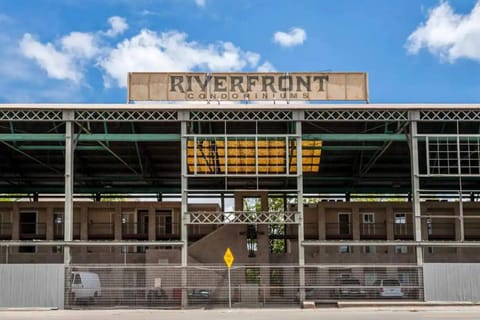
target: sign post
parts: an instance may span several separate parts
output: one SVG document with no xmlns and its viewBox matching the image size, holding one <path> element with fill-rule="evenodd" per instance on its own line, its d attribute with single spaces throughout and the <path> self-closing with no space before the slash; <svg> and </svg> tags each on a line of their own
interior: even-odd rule
<svg viewBox="0 0 480 320">
<path fill-rule="evenodd" d="M 231 308 L 231 267 L 234 261 L 234 257 L 232 251 L 231 252 L 230 248 L 227 248 L 225 253 L 224 256 L 224 261 L 227 267 L 228 271 L 228 287 L 229 305 L 230 310 Z"/>
</svg>

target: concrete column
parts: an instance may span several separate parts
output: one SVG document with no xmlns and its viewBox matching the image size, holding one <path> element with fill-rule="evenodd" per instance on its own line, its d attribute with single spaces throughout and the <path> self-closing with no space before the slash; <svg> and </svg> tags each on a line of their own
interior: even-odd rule
<svg viewBox="0 0 480 320">
<path fill-rule="evenodd" d="M 88 207 L 84 205 L 82 205 L 80 209 L 80 219 L 81 223 L 80 228 L 80 239 L 83 240 L 88 240 L 88 223 L 89 225 L 88 216 Z"/>
<path fill-rule="evenodd" d="M 12 208 L 12 240 L 19 240 L 20 238 L 20 215 L 18 205 L 15 203 L 13 203 Z"/>
<path fill-rule="evenodd" d="M 317 217 L 318 239 L 321 240 L 326 240 L 326 211 L 324 206 L 319 203 L 318 205 L 317 203 Z"/>
<path fill-rule="evenodd" d="M 88 217 L 88 208 L 87 206 L 83 204 L 80 208 L 80 239 L 83 240 L 88 240 L 88 222 L 89 224 Z M 80 253 L 82 257 L 81 261 L 87 261 L 85 258 L 87 254 L 87 250 L 88 251 L 86 246 L 82 246 L 80 252 Z"/>
<path fill-rule="evenodd" d="M 318 239 L 321 240 L 326 240 L 326 212 L 325 207 L 321 204 L 323 203 L 318 203 L 317 206 L 317 219 Z M 320 263 L 323 257 L 325 256 L 326 252 L 326 247 L 324 246 L 319 246 L 318 249 L 319 261 L 316 261 Z"/>
<path fill-rule="evenodd" d="M 156 220 L 155 207 L 150 207 L 148 213 L 148 240 L 151 241 L 155 241 L 156 239 Z"/>
<path fill-rule="evenodd" d="M 115 206 L 114 221 L 114 238 L 117 242 L 118 241 L 122 240 L 122 225 L 121 212 L 121 208 L 117 206 L 116 208 Z"/>
<path fill-rule="evenodd" d="M 389 206 L 389 207 L 386 208 L 386 213 L 385 211 L 386 216 L 385 220 L 386 224 L 386 235 L 387 241 L 392 241 L 395 239 L 394 230 L 394 215 L 393 208 Z M 395 253 L 395 247 L 393 246 L 388 246 L 388 254 L 390 255 L 394 255 Z"/>
<path fill-rule="evenodd" d="M 51 206 L 48 206 L 45 211 L 45 215 L 46 235 L 46 240 L 54 240 L 54 214 L 53 209 L 55 209 Z"/>
<path fill-rule="evenodd" d="M 352 221 L 352 234 L 353 240 L 360 240 L 360 211 L 358 206 L 354 206 L 353 208 L 352 206 L 352 213 L 351 217 Z"/>
</svg>

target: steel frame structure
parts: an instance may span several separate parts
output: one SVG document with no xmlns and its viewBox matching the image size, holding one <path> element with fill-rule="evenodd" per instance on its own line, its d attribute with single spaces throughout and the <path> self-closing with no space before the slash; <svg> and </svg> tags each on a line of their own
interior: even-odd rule
<svg viewBox="0 0 480 320">
<path fill-rule="evenodd" d="M 470 137 L 479 140 L 480 135 L 463 135 L 459 133 L 446 135 L 436 134 L 418 134 L 418 126 L 419 122 L 430 122 L 449 121 L 459 122 L 480 121 L 480 105 L 458 105 L 453 111 L 450 105 L 429 106 L 425 105 L 368 105 L 368 110 L 358 110 L 358 105 L 222 105 L 223 110 L 216 110 L 216 105 L 178 106 L 170 104 L 150 105 L 143 106 L 121 105 L 0 105 L 0 121 L 22 122 L 29 121 L 44 121 L 65 123 L 65 132 L 61 133 L 37 135 L 20 133 L 0 134 L 0 141 L 63 141 L 65 158 L 65 208 L 64 241 L 48 242 L 1 242 L 0 246 L 32 245 L 64 245 L 64 262 L 67 267 L 71 262 L 70 247 L 86 243 L 73 241 L 74 152 L 77 141 L 180 141 L 181 151 L 181 210 L 182 214 L 181 241 L 163 242 L 146 242 L 142 241 L 122 242 L 112 242 L 111 245 L 125 246 L 148 245 L 180 246 L 182 250 L 181 259 L 182 267 L 186 267 L 188 258 L 188 241 L 187 226 L 191 224 L 223 224 L 228 223 L 249 224 L 253 223 L 264 224 L 278 223 L 278 213 L 272 214 L 263 212 L 254 216 L 236 212 L 234 222 L 224 220 L 228 213 L 188 212 L 189 186 L 189 179 L 196 175 L 188 174 L 187 153 L 188 139 L 208 136 L 188 134 L 188 122 L 268 121 L 291 122 L 295 127 L 295 135 L 285 135 L 285 139 L 292 139 L 296 140 L 297 172 L 293 174 L 281 175 L 268 174 L 264 177 L 275 178 L 296 177 L 297 212 L 280 212 L 284 219 L 281 223 L 298 225 L 298 260 L 300 289 L 305 287 L 305 256 L 304 247 L 309 246 L 335 246 L 342 245 L 357 246 L 368 245 L 381 246 L 402 245 L 415 247 L 417 266 L 423 266 L 423 248 L 427 246 L 464 247 L 480 247 L 480 242 L 434 242 L 422 240 L 421 220 L 425 218 L 422 214 L 420 205 L 422 192 L 436 192 L 440 190 L 420 190 L 420 179 L 444 177 L 430 172 L 430 162 L 427 161 L 427 174 L 420 172 L 419 155 L 419 143 L 426 140 L 428 157 L 428 142 L 434 138 L 453 138 L 458 146 L 460 141 Z M 304 201 L 303 188 L 304 176 L 302 170 L 302 138 L 338 141 L 407 141 L 410 148 L 412 209 L 414 216 L 414 241 L 304 241 L 303 208 Z M 303 134 L 303 122 L 323 122 L 325 121 L 368 122 L 382 122 L 386 121 L 409 122 L 410 134 Z M 75 134 L 74 127 L 79 122 L 133 122 L 180 122 L 181 134 L 93 134 L 89 133 Z M 463 217 L 462 204 L 463 194 L 461 178 L 469 175 L 461 172 L 462 167 L 460 149 L 458 147 L 458 172 L 444 176 L 460 178 L 459 198 L 461 229 L 463 231 Z M 194 192 L 212 192 L 212 190 L 197 188 Z M 301 302 L 305 296 L 305 290 L 301 289 L 300 294 Z M 239 175 L 223 174 L 225 179 Z M 187 294 L 184 289 L 182 295 L 185 304 Z M 274 192 L 292 192 L 291 188 Z M 184 285 L 187 277 L 185 272 L 182 277 Z M 98 245 L 94 242 L 87 241 L 87 245 Z M 262 177 L 256 170 L 254 177 Z M 254 134 L 253 138 L 258 139 L 259 134 Z M 477 178 L 476 172 L 472 177 Z"/>
</svg>

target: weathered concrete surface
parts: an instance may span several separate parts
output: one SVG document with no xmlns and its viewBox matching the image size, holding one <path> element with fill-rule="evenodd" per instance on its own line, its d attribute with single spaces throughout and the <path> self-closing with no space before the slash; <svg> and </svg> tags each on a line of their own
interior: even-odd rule
<svg viewBox="0 0 480 320">
<path fill-rule="evenodd" d="M 121 320 L 160 319 L 165 320 L 184 319 L 207 320 L 224 319 L 241 320 L 248 319 L 265 320 L 269 319 L 284 320 L 316 320 L 320 319 L 337 320 L 353 319 L 358 320 L 402 320 L 409 319 L 413 320 L 440 319 L 471 320 L 479 318 L 480 307 L 399 307 L 395 308 L 360 308 L 338 309 L 313 309 L 309 310 L 293 309 L 243 309 L 230 311 L 225 309 L 217 310 L 186 310 L 182 311 L 174 310 L 61 310 L 45 311 L 41 310 L 25 311 L 0 311 L 0 320 L 16 320 L 21 319 L 36 320 L 43 319 L 54 320 L 59 319 L 82 320 L 86 318 L 93 320 L 116 319 Z"/>
</svg>

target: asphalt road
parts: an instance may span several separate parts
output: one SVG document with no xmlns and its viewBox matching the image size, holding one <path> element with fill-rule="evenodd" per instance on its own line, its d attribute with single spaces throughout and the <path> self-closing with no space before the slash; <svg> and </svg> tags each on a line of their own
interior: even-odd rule
<svg viewBox="0 0 480 320">
<path fill-rule="evenodd" d="M 24 319 L 32 320 L 43 319 L 54 320 L 58 319 L 81 320 L 103 320 L 107 319 L 124 320 L 145 320 L 149 319 L 176 320 L 214 320 L 218 319 L 235 320 L 273 320 L 351 320 L 410 320 L 438 319 L 453 320 L 480 319 L 480 307 L 444 307 L 416 308 L 404 307 L 402 308 L 358 308 L 305 310 L 297 309 L 253 309 L 215 310 L 57 310 L 47 311 L 43 310 L 25 311 L 0 311 L 0 319 L 5 320 Z"/>
</svg>

